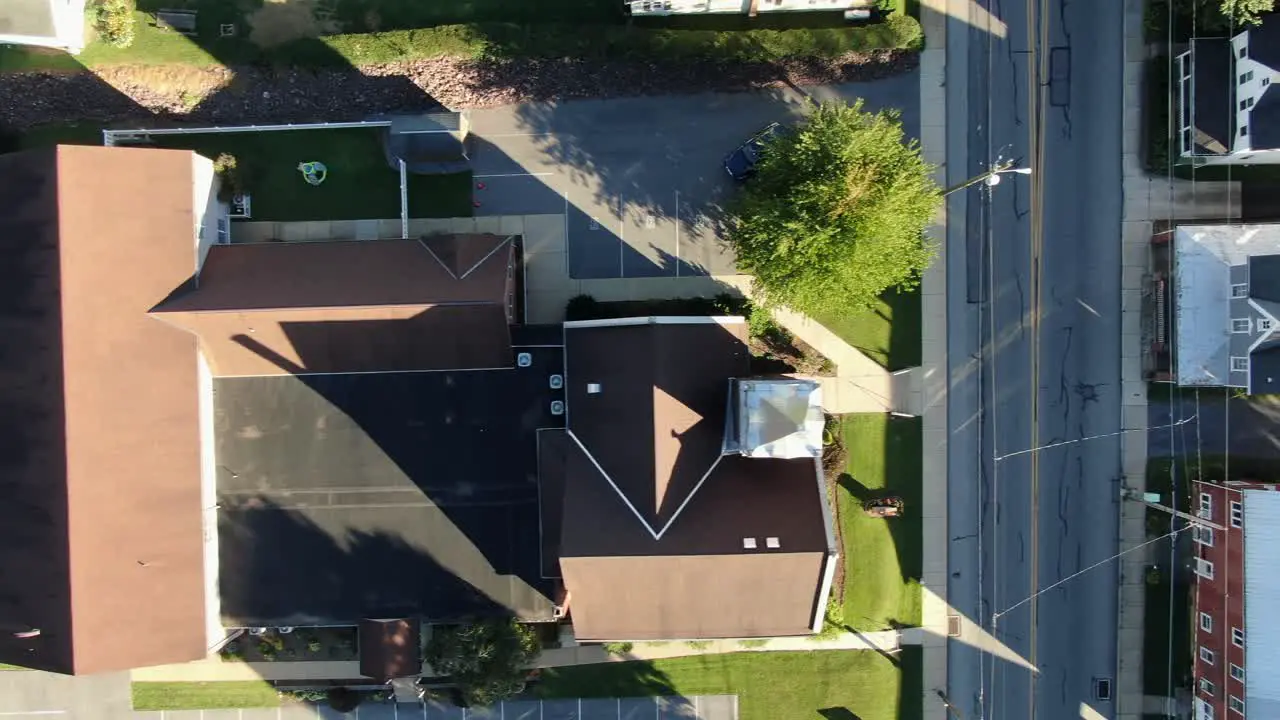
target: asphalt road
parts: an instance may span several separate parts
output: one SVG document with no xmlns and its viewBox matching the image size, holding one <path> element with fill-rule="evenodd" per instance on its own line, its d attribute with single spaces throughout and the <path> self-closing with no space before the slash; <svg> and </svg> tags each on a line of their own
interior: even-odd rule
<svg viewBox="0 0 1280 720">
<path fill-rule="evenodd" d="M 733 272 L 733 256 L 722 243 L 718 231 L 722 205 L 734 188 L 723 168 L 723 158 L 750 136 L 772 122 L 795 122 L 804 111 L 804 96 L 792 88 L 773 91 L 575 101 L 523 105 L 471 112 L 475 177 L 486 186 L 477 192 L 477 215 L 567 213 L 570 274 L 576 278 L 602 278 L 721 274 Z M 806 89 L 813 98 L 865 99 L 867 109 L 900 109 L 904 124 L 914 136 L 919 126 L 918 74 L 913 72 L 885 80 Z"/>
<path fill-rule="evenodd" d="M 1119 440 L 1108 438 L 1010 456 L 1040 446 L 1115 432 L 1120 429 L 1121 129 L 1122 3 L 1048 2 L 1043 74 L 1030 65 L 1030 48 L 1039 46 L 1036 3 L 979 1 L 999 21 L 994 31 L 953 18 L 948 35 L 948 155 L 952 183 L 977 173 L 1001 156 L 1033 167 L 1043 185 L 1038 219 L 1029 179 L 1011 175 L 995 188 L 976 187 L 950 202 L 948 285 L 951 374 L 949 486 L 951 604 L 1040 669 L 1038 675 L 952 642 L 948 667 L 951 699 L 971 717 L 1051 720 L 1080 717 L 1083 704 L 1105 717 L 1114 717 L 1114 703 L 1095 697 L 1095 679 L 1116 677 L 1118 563 L 1107 563 L 1051 589 L 1044 589 L 1114 555 L 1118 541 Z M 1038 85 L 1043 96 L 1043 156 L 1036 159 L 1032 142 Z M 1033 267 L 1041 269 L 1038 289 Z"/>
</svg>

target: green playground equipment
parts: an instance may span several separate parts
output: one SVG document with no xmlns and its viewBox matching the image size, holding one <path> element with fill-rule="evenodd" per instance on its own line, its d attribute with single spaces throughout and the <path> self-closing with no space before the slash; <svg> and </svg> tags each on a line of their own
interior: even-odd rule
<svg viewBox="0 0 1280 720">
<path fill-rule="evenodd" d="M 303 175 L 307 183 L 314 186 L 320 185 L 327 178 L 327 167 L 321 162 L 315 161 L 298 163 L 297 168 Z"/>
</svg>

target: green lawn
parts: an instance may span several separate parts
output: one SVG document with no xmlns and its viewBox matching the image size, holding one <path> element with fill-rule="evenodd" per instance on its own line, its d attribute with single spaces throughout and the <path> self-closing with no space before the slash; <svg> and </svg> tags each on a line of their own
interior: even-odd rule
<svg viewBox="0 0 1280 720">
<path fill-rule="evenodd" d="M 30 669 L 19 666 L 0 663 L 0 672 L 7 671 L 26 671 Z"/>
<path fill-rule="evenodd" d="M 919 289 L 904 292 L 890 291 L 884 294 L 873 309 L 851 315 L 818 315 L 813 318 L 890 371 L 917 366 L 921 364 L 921 301 Z"/>
<path fill-rule="evenodd" d="M 843 595 L 843 623 L 857 630 L 882 630 L 896 625 L 920 625 L 921 619 L 922 527 L 920 508 L 922 497 L 921 440 L 921 419 L 894 418 L 881 414 L 845 415 L 840 420 L 845 446 L 848 452 L 847 475 L 840 478 L 837 496 L 844 568 Z M 867 517 L 860 505 L 865 499 L 890 495 L 902 496 L 906 507 L 905 517 L 885 519 Z"/>
<path fill-rule="evenodd" d="M 132 687 L 133 709 L 138 710 L 191 710 L 237 708 L 276 707 L 281 705 L 276 689 L 265 681 L 235 681 L 231 682 L 133 682 Z"/>
<path fill-rule="evenodd" d="M 387 163 L 379 141 L 380 128 L 356 128 L 152 136 L 155 146 L 194 150 L 212 159 L 224 152 L 237 156 L 245 189 L 252 194 L 252 213 L 255 220 L 293 221 L 392 218 L 400 217 L 399 175 Z M 458 217 L 471 215 L 470 175 L 425 176 L 409 175 L 410 217 Z M 308 185 L 296 166 L 305 161 L 321 161 L 328 169 L 327 179 L 319 186 Z"/>
<path fill-rule="evenodd" d="M 679 694 L 738 694 L 741 720 L 808 720 L 825 717 L 835 720 L 852 717 L 862 720 L 915 720 L 921 717 L 921 652 L 919 647 L 905 647 L 897 657 L 898 666 L 874 651 L 756 652 L 698 656 L 648 662 L 628 662 L 546 669 L 536 691 L 544 697 L 616 697 Z"/>
<path fill-rule="evenodd" d="M 489 57 L 628 57 L 713 58 L 727 61 L 768 60 L 786 56 L 833 56 L 852 51 L 921 46 L 920 24 L 907 14 L 898 13 L 885 22 L 854 26 L 840 21 L 838 15 L 814 23 L 815 13 L 790 14 L 786 17 L 749 19 L 726 15 L 690 28 L 688 19 L 628 21 L 618 0 L 550 0 L 546 4 L 509 0 L 471 0 L 462 4 L 397 0 L 326 0 L 316 4 L 330 15 L 317 26 L 324 34 L 265 46 L 252 40 L 250 16 L 261 0 L 246 0 L 239 4 L 213 0 L 142 0 L 135 16 L 135 39 L 131 48 L 119 49 L 94 41 L 78 56 L 14 46 L 0 47 L 0 72 L 42 69 L 61 71 L 120 64 L 211 66 L 253 63 L 310 66 L 344 66 L 403 61 L 442 56 Z M 149 9 L 185 7 L 198 9 L 197 36 L 189 37 L 154 27 Z M 220 36 L 221 24 L 234 24 L 238 30 L 233 37 Z M 800 28 L 795 16 L 809 16 Z"/>
</svg>

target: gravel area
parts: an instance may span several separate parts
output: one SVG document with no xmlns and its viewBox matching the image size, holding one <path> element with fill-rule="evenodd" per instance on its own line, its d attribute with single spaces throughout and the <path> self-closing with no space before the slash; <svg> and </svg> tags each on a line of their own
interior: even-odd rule
<svg viewBox="0 0 1280 720">
<path fill-rule="evenodd" d="M 220 124 L 360 120 L 372 113 L 474 108 L 563 99 L 746 90 L 789 85 L 797 86 L 873 80 L 914 69 L 919 57 L 910 51 L 875 51 L 831 59 L 798 59 L 774 63 L 658 62 L 650 63 L 574 60 L 475 61 L 447 58 L 337 70 L 234 68 L 109 67 L 77 74 L 23 73 L 0 75 L 0 97 L 12 99 L 0 105 L 0 126 L 20 130 L 47 123 L 88 122 L 107 124 L 174 121 Z"/>
</svg>

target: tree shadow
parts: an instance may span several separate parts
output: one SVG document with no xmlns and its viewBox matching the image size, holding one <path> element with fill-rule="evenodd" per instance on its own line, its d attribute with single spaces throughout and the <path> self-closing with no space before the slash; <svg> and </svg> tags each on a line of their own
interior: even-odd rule
<svg viewBox="0 0 1280 720">
<path fill-rule="evenodd" d="M 826 720 L 861 720 L 859 716 L 846 708 L 842 707 L 831 707 L 829 708 L 823 708 L 818 710 L 819 715 Z"/>
</svg>

